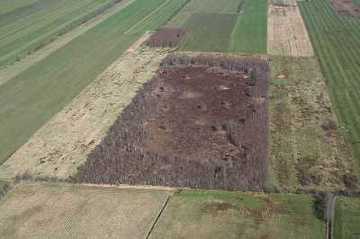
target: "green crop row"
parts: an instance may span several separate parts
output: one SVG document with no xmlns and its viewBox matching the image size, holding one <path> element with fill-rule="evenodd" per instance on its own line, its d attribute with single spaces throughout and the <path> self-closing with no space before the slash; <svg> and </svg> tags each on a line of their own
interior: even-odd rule
<svg viewBox="0 0 360 239">
<path fill-rule="evenodd" d="M 187 36 L 181 48 L 182 50 L 228 52 L 255 53 L 266 53 L 267 45 L 267 0 L 234 0 L 228 1 L 222 0 L 214 2 L 213 0 L 206 0 L 205 2 L 198 0 L 192 0 L 169 24 L 169 26 L 184 27 L 187 32 Z"/>
<path fill-rule="evenodd" d="M 21 7 L 16 8 L 9 12 L 0 15 L 0 66 L 12 63 L 20 59 L 27 54 L 40 48 L 54 39 L 58 36 L 70 30 L 93 17 L 99 14 L 112 6 L 121 0 L 83 0 L 79 1 L 63 0 L 56 1 L 52 0 L 39 0 L 31 4 Z M 0 9 L 2 4 L 0 2 Z"/>
</svg>

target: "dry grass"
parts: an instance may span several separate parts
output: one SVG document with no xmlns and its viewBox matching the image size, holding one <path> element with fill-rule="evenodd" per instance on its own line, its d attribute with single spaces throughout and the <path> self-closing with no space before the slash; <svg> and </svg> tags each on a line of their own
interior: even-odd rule
<svg viewBox="0 0 360 239">
<path fill-rule="evenodd" d="M 55 184 L 22 183 L 15 186 L 0 202 L 0 237 L 9 239 L 22 238 L 35 238 L 37 239 L 46 238 L 145 238 L 160 210 L 171 193 L 166 191 L 125 189 L 81 186 L 77 185 Z"/>
<path fill-rule="evenodd" d="M 357 182 L 356 178 L 357 168 L 351 154 L 351 150 L 345 143 L 341 128 L 337 128 L 337 121 L 332 109 L 325 82 L 316 59 L 311 58 L 273 57 L 271 65 L 272 71 L 272 77 L 270 89 L 270 131 L 271 171 L 273 182 L 280 191 L 313 190 L 320 191 L 354 189 Z"/>
<path fill-rule="evenodd" d="M 293 5 L 280 5 L 282 6 L 271 4 L 269 5 L 268 14 L 268 53 L 273 55 L 296 56 L 313 56 L 314 54 L 312 46 L 305 26 L 297 4 Z"/>
</svg>

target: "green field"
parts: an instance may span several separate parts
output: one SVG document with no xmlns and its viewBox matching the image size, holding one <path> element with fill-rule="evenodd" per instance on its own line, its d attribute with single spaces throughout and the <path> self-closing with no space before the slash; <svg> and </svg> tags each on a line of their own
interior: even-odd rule
<svg viewBox="0 0 360 239">
<path fill-rule="evenodd" d="M 181 50 L 206 51 L 244 53 L 266 53 L 267 33 L 267 0 L 258 0 L 254 1 L 250 0 L 214 1 L 208 0 L 205 2 L 197 0 L 192 0 L 183 10 L 178 13 L 168 25 L 178 27 L 184 27 L 187 31 L 187 36 L 182 47 L 180 47 Z"/>
<path fill-rule="evenodd" d="M 309 239 L 314 238 L 318 239 L 324 237 L 324 222 L 316 218 L 313 213 L 313 201 L 311 197 L 305 195 L 281 194 L 257 194 L 214 191 L 183 191 L 172 196 L 167 206 L 163 212 L 152 233 L 150 238 L 154 239 L 179 238 L 209 239 L 213 238 L 240 239 L 258 238 L 277 239 L 301 239 L 305 238 Z"/>
<path fill-rule="evenodd" d="M 226 0 L 228 1 L 222 0 L 192 0 L 166 25 L 174 27 L 180 27 L 184 25 L 193 14 L 236 14 L 238 8 L 241 4 L 243 0 Z"/>
<path fill-rule="evenodd" d="M 336 201 L 335 219 L 334 234 L 334 239 L 356 239 L 360 237 L 360 198 L 355 198 L 339 197 Z"/>
<path fill-rule="evenodd" d="M 32 1 L 26 0 L 21 3 L 10 4 L 8 1 L 0 2 L 0 9 L 4 8 L 8 11 L 0 15 L 0 66 L 11 63 L 22 58 L 25 55 L 43 46 L 64 32 L 68 31 L 101 12 L 110 7 L 117 1 L 115 0 L 80 0 L 76 1 L 68 0 L 44 0 Z M 11 10 L 10 6 L 14 7 Z"/>
<path fill-rule="evenodd" d="M 356 5 L 360 5 L 360 0 L 352 0 L 352 2 Z"/>
<path fill-rule="evenodd" d="M 226 52 L 230 43 L 230 37 L 237 18 L 236 14 L 220 14 L 211 13 L 207 14 L 193 14 L 184 26 L 187 31 L 188 36 L 185 41 L 180 50 L 192 50 L 196 49 L 196 51 L 209 51 Z"/>
<path fill-rule="evenodd" d="M 78 37 L 65 46 L 4 84 L 0 88 L 0 163 L 4 162 L 17 148 L 26 142 L 33 133 L 66 105 L 85 87 L 92 81 L 108 66 L 116 59 L 137 39 L 149 30 L 154 30 L 167 22 L 187 1 L 183 0 L 138 0 L 133 3 L 113 16 L 102 22 L 84 34 Z"/>
<path fill-rule="evenodd" d="M 24 7 L 34 3 L 35 2 L 39 0 L 2 0 L 0 3 L 0 15 L 2 15 L 9 12 L 13 11 L 14 9 Z"/>
<path fill-rule="evenodd" d="M 260 53 L 267 53 L 267 0 L 243 0 L 245 1 L 242 7 L 241 13 L 237 19 L 237 23 L 235 27 L 231 36 L 230 52 Z"/>
<path fill-rule="evenodd" d="M 315 1 L 299 1 L 301 11 L 310 34 L 311 40 L 321 65 L 322 71 L 327 81 L 330 94 L 343 130 L 347 134 L 349 142 L 353 145 L 354 155 L 360 165 L 360 101 L 358 100 L 360 96 L 360 83 L 359 79 L 360 69 L 360 19 L 352 17 L 340 16 L 335 13 L 329 1 L 325 0 L 319 0 Z"/>
</svg>

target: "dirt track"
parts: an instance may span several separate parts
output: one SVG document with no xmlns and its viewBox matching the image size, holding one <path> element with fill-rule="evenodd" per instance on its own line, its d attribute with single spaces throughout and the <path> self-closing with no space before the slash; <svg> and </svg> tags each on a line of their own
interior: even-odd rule
<svg viewBox="0 0 360 239">
<path fill-rule="evenodd" d="M 165 59 L 160 70 L 151 82 L 147 83 L 111 128 L 103 142 L 89 155 L 89 159 L 80 171 L 79 182 L 114 184 L 121 183 L 161 185 L 165 186 L 261 190 L 265 179 L 267 168 L 267 79 L 268 67 L 264 62 L 246 59 L 209 58 L 205 56 L 196 58 L 171 56 Z"/>
<path fill-rule="evenodd" d="M 85 89 L 63 110 L 52 118 L 49 122 L 34 134 L 32 138 L 8 159 L 4 164 L 0 166 L 0 178 L 12 178 L 18 175 L 29 174 L 35 177 L 49 177 L 66 178 L 77 172 L 77 167 L 83 163 L 91 151 L 100 141 L 120 113 L 129 103 L 143 83 L 152 78 L 161 61 L 166 55 L 168 50 L 164 49 L 142 49 L 138 51 L 132 49 L 122 56 L 116 61 L 92 83 Z M 147 40 L 144 37 L 142 41 Z"/>
<path fill-rule="evenodd" d="M 296 56 L 313 56 L 314 54 L 310 39 L 309 37 L 300 12 L 296 2 L 295 5 L 280 5 L 269 4 L 268 16 L 268 53 L 273 55 Z"/>
</svg>

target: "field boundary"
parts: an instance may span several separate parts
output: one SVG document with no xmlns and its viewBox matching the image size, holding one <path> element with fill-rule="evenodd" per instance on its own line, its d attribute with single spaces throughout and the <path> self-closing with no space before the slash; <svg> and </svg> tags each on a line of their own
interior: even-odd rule
<svg viewBox="0 0 360 239">
<path fill-rule="evenodd" d="M 171 197 L 171 195 L 168 195 L 166 200 L 164 202 L 162 207 L 159 212 L 157 216 L 154 220 L 151 227 L 148 232 L 145 238 L 145 239 L 149 239 L 151 235 L 151 234 L 156 226 L 163 212 L 166 208 Z"/>
</svg>

